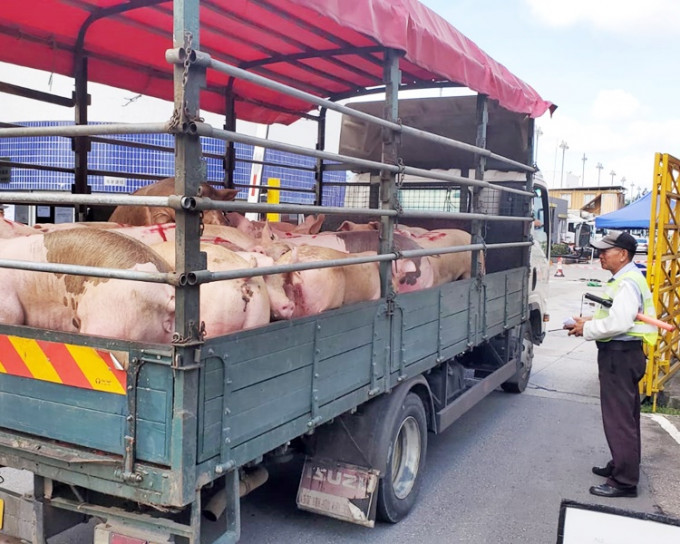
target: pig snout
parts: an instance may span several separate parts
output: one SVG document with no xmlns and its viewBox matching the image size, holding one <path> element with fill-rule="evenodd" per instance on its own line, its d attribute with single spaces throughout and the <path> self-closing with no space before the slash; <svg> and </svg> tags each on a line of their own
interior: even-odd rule
<svg viewBox="0 0 680 544">
<path fill-rule="evenodd" d="M 281 320 L 284 319 L 291 319 L 294 314 L 296 306 L 294 302 L 288 299 L 278 304 L 273 304 L 271 309 L 273 318 Z"/>
<path fill-rule="evenodd" d="M 416 284 L 421 274 L 420 269 L 413 260 L 407 259 L 409 260 L 402 260 L 396 261 L 393 265 L 393 272 L 399 284 L 412 286 Z"/>
</svg>

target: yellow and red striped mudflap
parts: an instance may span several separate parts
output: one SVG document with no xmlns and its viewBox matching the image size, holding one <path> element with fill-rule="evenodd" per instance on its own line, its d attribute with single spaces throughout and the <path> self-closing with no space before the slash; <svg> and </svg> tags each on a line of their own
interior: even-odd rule
<svg viewBox="0 0 680 544">
<path fill-rule="evenodd" d="M 46 381 L 81 388 L 116 394 L 124 395 L 126 387 L 126 372 L 110 352 L 78 345 L 44 341 L 8 335 L 0 335 L 0 373 Z"/>
</svg>

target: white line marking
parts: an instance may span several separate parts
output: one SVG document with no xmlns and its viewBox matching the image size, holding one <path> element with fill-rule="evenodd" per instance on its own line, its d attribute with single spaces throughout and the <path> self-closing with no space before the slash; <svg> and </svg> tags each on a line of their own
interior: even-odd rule
<svg viewBox="0 0 680 544">
<path fill-rule="evenodd" d="M 649 417 L 660 425 L 663 429 L 667 431 L 670 436 L 680 445 L 680 432 L 668 419 L 663 416 L 659 414 L 649 414 Z"/>
</svg>

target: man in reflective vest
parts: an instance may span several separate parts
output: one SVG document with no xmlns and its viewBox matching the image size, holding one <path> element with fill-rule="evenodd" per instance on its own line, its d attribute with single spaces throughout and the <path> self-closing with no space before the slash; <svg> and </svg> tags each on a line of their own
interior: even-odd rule
<svg viewBox="0 0 680 544">
<path fill-rule="evenodd" d="M 601 407 L 605 436 L 613 458 L 603 467 L 593 467 L 592 473 L 607 478 L 606 483 L 589 488 L 591 494 L 606 497 L 636 497 L 641 454 L 639 382 L 645 374 L 646 358 L 642 348 L 643 342 L 652 345 L 656 342 L 657 328 L 636 319 L 637 314 L 641 312 L 652 317 L 656 317 L 651 293 L 644 277 L 633 262 L 637 246 L 636 239 L 627 232 L 611 231 L 604 238 L 591 244 L 600 251 L 599 257 L 602 268 L 611 272 L 613 276 L 607 284 L 603 298 L 613 301 L 610 308 L 601 305 L 592 318 L 574 317 L 575 323 L 568 335 L 582 336 L 587 340 L 595 340 L 598 348 L 598 361 Z"/>
</svg>

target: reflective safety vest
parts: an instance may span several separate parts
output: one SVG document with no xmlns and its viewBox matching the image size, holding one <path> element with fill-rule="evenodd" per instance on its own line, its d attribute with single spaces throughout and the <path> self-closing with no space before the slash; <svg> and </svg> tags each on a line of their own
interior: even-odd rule
<svg viewBox="0 0 680 544">
<path fill-rule="evenodd" d="M 656 314 L 651 293 L 643 275 L 636 271 L 631 270 L 623 274 L 606 285 L 603 299 L 613 300 L 620 289 L 624 281 L 632 281 L 637 285 L 638 289 L 642 296 L 642 306 L 641 311 L 646 315 L 656 318 Z M 624 334 L 628 336 L 639 338 L 649 345 L 655 345 L 658 332 L 657 327 L 635 319 L 634 326 Z M 609 309 L 601 305 L 594 315 L 595 319 L 606 318 L 609 314 Z M 609 341 L 613 338 L 602 339 L 599 341 Z"/>
</svg>

